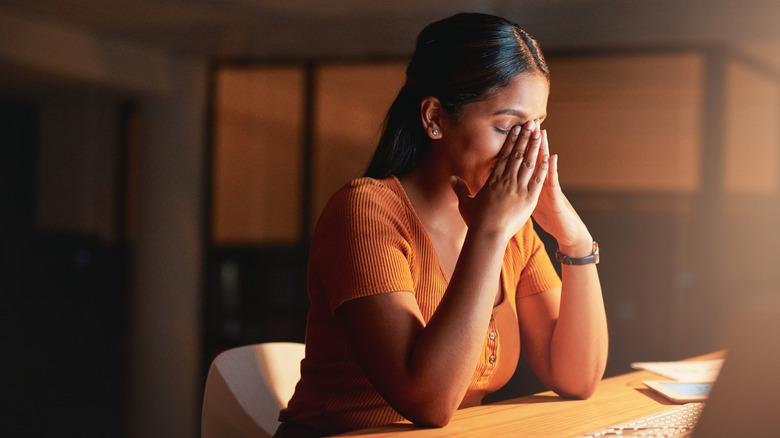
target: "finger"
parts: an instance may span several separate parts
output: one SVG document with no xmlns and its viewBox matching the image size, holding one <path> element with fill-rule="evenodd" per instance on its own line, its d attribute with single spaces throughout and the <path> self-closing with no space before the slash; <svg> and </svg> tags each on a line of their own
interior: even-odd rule
<svg viewBox="0 0 780 438">
<path fill-rule="evenodd" d="M 534 174 L 537 163 L 537 159 L 539 155 L 540 147 L 542 140 L 542 134 L 538 128 L 532 132 L 530 140 L 525 152 L 518 176 L 518 182 L 521 187 L 526 187 Z"/>
<path fill-rule="evenodd" d="M 473 197 L 468 186 L 463 180 L 456 176 L 451 176 L 450 180 L 453 190 L 458 198 L 460 202 L 467 198 Z"/>
<path fill-rule="evenodd" d="M 503 174 L 516 179 L 528 145 L 535 127 L 535 119 L 524 124 L 520 133 L 513 146 L 512 151 L 505 167 Z"/>
<path fill-rule="evenodd" d="M 560 186 L 558 174 L 558 160 L 559 156 L 556 154 L 551 157 L 551 162 L 549 168 L 548 183 L 551 187 L 555 188 L 559 188 Z"/>
<path fill-rule="evenodd" d="M 512 127 L 509 134 L 507 136 L 498 155 L 497 161 L 493 169 L 493 176 L 503 175 L 505 168 L 519 135 L 522 126 L 518 125 Z"/>
<path fill-rule="evenodd" d="M 540 156 L 544 157 L 545 155 L 549 157 L 550 156 L 549 141 L 548 136 L 546 128 L 545 130 L 541 130 L 542 136 L 542 142 L 540 152 Z"/>
<path fill-rule="evenodd" d="M 549 174 L 548 169 L 550 165 L 549 155 L 543 155 L 537 168 L 532 179 L 529 184 L 529 191 L 533 194 L 538 196 Z"/>
<path fill-rule="evenodd" d="M 558 186 L 557 171 L 557 163 L 558 155 L 550 155 L 549 148 L 549 139 L 548 134 L 546 130 L 542 130 L 542 141 L 540 153 L 542 156 L 547 155 L 550 159 L 549 158 L 550 163 L 548 167 L 549 174 L 547 178 L 548 183 Z"/>
</svg>

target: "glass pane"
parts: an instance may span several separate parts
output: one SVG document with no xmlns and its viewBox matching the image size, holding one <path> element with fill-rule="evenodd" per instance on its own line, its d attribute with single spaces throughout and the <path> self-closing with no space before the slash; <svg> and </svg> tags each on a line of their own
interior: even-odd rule
<svg viewBox="0 0 780 438">
<path fill-rule="evenodd" d="M 777 193 L 780 138 L 780 129 L 777 124 L 780 119 L 780 82 L 740 62 L 732 61 L 727 65 L 725 120 L 724 183 L 726 193 L 737 193 L 770 194 Z"/>
<path fill-rule="evenodd" d="M 314 154 L 312 223 L 314 224 L 330 196 L 340 187 L 351 179 L 362 176 L 375 149 L 386 113 L 405 80 L 406 62 L 364 65 L 360 64 L 322 66 L 317 71 L 316 82 L 317 86 L 315 118 L 315 141 Z"/>
<path fill-rule="evenodd" d="M 216 74 L 216 88 L 215 93 L 212 221 L 212 242 L 216 244 L 263 244 L 296 243 L 301 238 L 302 160 L 304 88 L 304 70 L 297 67 L 222 67 Z"/>
<path fill-rule="evenodd" d="M 698 190 L 700 182 L 701 117 L 704 57 L 694 53 L 660 54 L 607 56 L 548 59 L 552 77 L 551 93 L 548 105 L 548 118 L 543 125 L 549 132 L 551 153 L 559 153 L 561 182 L 567 189 L 598 190 L 625 192 L 657 191 L 679 193 L 692 193 Z"/>
</svg>

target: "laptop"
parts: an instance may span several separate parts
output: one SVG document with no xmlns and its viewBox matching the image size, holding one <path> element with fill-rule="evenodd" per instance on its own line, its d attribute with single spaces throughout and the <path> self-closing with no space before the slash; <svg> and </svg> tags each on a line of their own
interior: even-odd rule
<svg viewBox="0 0 780 438">
<path fill-rule="evenodd" d="M 723 337 L 728 350 L 725 362 L 705 404 L 698 422 L 693 431 L 693 437 L 780 437 L 780 292 L 771 291 L 744 298 L 743 302 L 730 306 L 730 314 L 723 322 Z"/>
<path fill-rule="evenodd" d="M 719 337 L 728 350 L 727 356 L 706 401 L 702 403 L 689 403 L 587 434 L 580 437 L 625 436 L 656 436 L 701 438 L 740 437 L 780 437 L 780 292 L 751 295 L 744 294 L 734 297 L 740 301 L 729 306 L 729 313 L 719 325 L 722 332 Z"/>
</svg>

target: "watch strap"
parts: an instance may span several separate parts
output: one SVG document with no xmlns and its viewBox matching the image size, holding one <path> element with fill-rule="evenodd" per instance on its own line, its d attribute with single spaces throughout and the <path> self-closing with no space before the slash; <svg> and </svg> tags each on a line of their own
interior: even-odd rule
<svg viewBox="0 0 780 438">
<path fill-rule="evenodd" d="M 556 252 L 556 258 L 559 263 L 566 265 L 575 265 L 598 264 L 600 260 L 599 253 L 599 248 L 598 243 L 594 241 L 591 255 L 586 256 L 578 258 L 570 257 L 561 253 L 559 248 Z"/>
</svg>

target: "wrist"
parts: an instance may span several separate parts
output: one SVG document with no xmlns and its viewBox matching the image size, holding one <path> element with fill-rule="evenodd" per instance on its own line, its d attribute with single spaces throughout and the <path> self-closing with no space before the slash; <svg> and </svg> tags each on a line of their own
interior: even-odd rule
<svg viewBox="0 0 780 438">
<path fill-rule="evenodd" d="M 476 220 L 468 225 L 468 235 L 478 240 L 486 242 L 490 242 L 504 248 L 516 233 L 516 231 L 510 231 L 511 227 L 504 223 L 491 218 L 488 218 L 484 220 Z"/>
<path fill-rule="evenodd" d="M 480 266 L 484 268 L 491 266 L 500 267 L 502 261 L 507 247 L 507 243 L 501 233 L 485 232 L 483 231 L 477 232 L 470 228 L 465 237 L 458 260 L 459 265 L 462 259 L 467 259 L 472 258 L 479 261 Z"/>
<path fill-rule="evenodd" d="M 572 258 L 578 258 L 585 257 L 593 253 L 593 246 L 594 240 L 589 233 L 576 240 L 576 242 L 571 244 L 563 244 L 559 242 L 558 248 L 561 253 Z"/>
<path fill-rule="evenodd" d="M 513 235 L 507 235 L 507 233 L 501 230 L 473 227 L 469 227 L 466 238 L 468 240 L 472 240 L 480 242 L 484 245 L 496 248 L 506 248 L 506 246 Z"/>
</svg>

